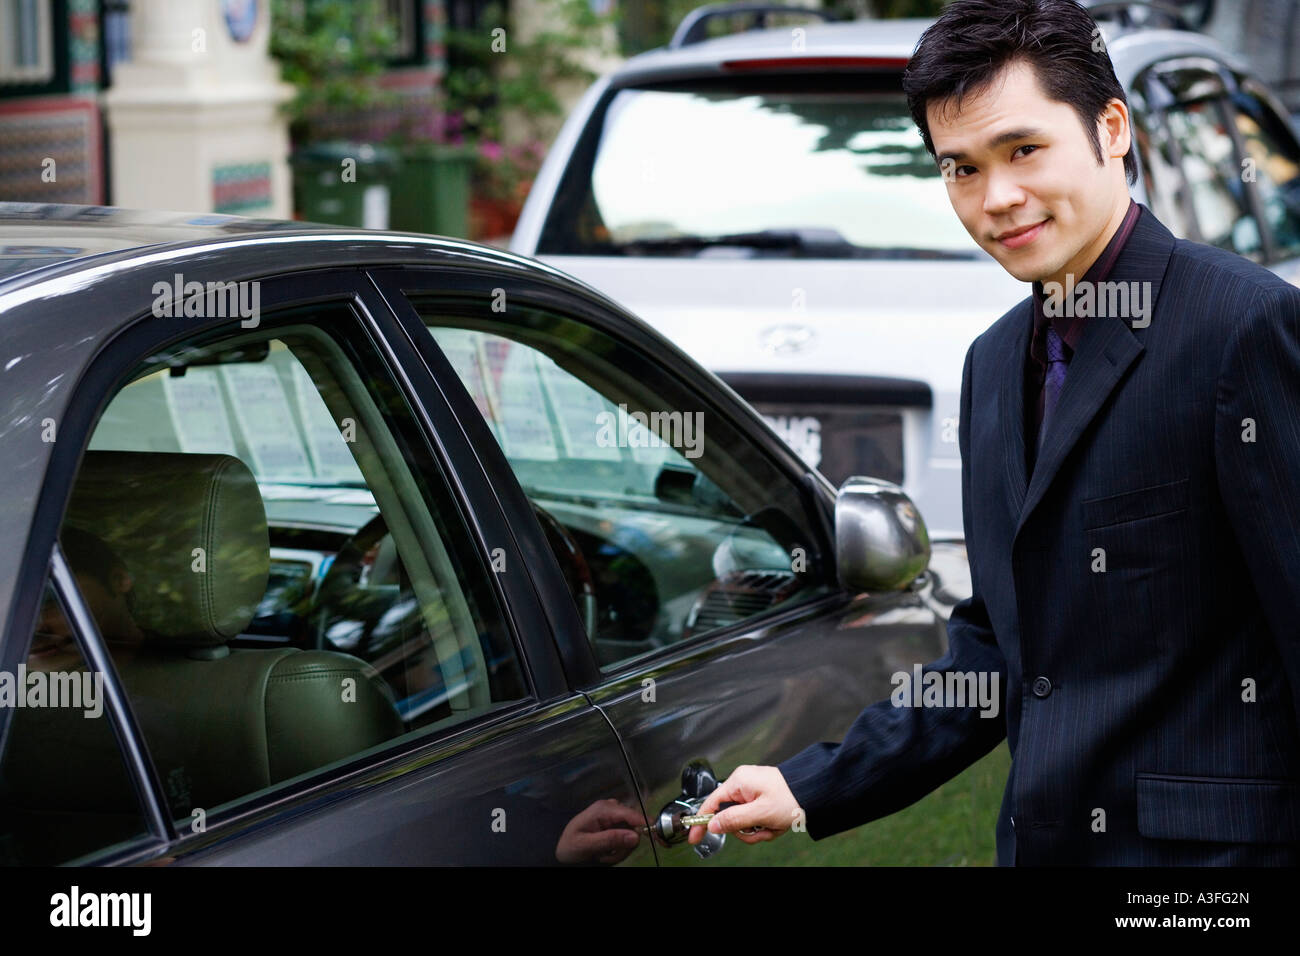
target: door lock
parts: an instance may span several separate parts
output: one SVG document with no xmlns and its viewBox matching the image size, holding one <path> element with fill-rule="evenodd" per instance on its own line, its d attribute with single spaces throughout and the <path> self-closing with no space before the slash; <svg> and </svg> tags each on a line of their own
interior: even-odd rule
<svg viewBox="0 0 1300 956">
<path fill-rule="evenodd" d="M 690 828 L 682 824 L 682 817 L 696 815 L 705 800 L 717 787 L 719 783 L 709 764 L 701 759 L 688 764 L 683 770 L 681 792 L 677 798 L 662 808 L 652 829 L 657 837 L 666 845 L 676 845 L 687 840 Z M 725 842 L 725 834 L 706 831 L 704 838 L 694 849 L 702 859 L 706 859 L 721 849 Z M 735 804 L 728 803 L 721 806 L 720 810 Z"/>
</svg>

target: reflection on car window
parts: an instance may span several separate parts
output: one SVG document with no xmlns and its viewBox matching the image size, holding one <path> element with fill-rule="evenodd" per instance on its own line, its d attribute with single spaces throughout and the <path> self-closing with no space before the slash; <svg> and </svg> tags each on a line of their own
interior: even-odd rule
<svg viewBox="0 0 1300 956">
<path fill-rule="evenodd" d="M 21 675 L 0 675 L 0 704 L 10 711 L 9 735 L 0 768 L 0 865 L 49 865 L 65 863 L 146 834 L 146 828 L 135 790 L 127 771 L 108 714 L 101 677 L 87 668 L 63 609 L 48 584 Z M 85 564 L 76 570 L 79 587 L 105 604 L 111 603 L 115 570 L 104 563 Z M 133 655 L 134 646 L 117 641 L 108 644 L 117 664 Z"/>
<path fill-rule="evenodd" d="M 939 171 L 922 142 L 895 77 L 861 77 L 850 91 L 792 78 L 678 84 L 664 88 L 620 90 L 608 104 L 594 156 L 575 155 L 539 241 L 539 254 L 695 254 L 700 247 L 676 244 L 671 239 L 786 230 L 818 230 L 819 251 L 804 254 L 977 258 L 983 255 L 954 214 L 939 182 Z M 779 255 L 801 255 L 800 247 L 771 245 L 779 236 L 758 240 Z"/>
<path fill-rule="evenodd" d="M 1276 255 L 1280 258 L 1290 258 L 1300 255 L 1300 155 L 1293 135 L 1284 126 L 1285 121 L 1259 96 L 1247 90 L 1240 90 L 1231 97 L 1232 114 L 1244 143 L 1249 163 L 1245 172 L 1256 184 L 1265 217 L 1276 245 Z"/>
<path fill-rule="evenodd" d="M 490 577 L 401 394 L 371 349 L 361 347 L 351 312 L 341 305 L 284 312 L 257 332 L 189 341 L 145 358 L 103 412 L 82 464 L 60 536 L 70 564 L 115 568 L 113 602 L 84 593 L 105 640 L 129 641 L 135 653 L 119 667 L 171 806 L 179 821 L 326 766 L 344 763 L 405 733 L 455 724 L 527 696 L 523 674 Z"/>
<path fill-rule="evenodd" d="M 798 488 L 726 422 L 684 393 L 653 361 L 590 327 L 548 312 L 516 309 L 508 322 L 450 312 L 442 300 L 414 297 L 419 311 L 486 421 L 534 507 L 574 595 L 598 661 L 607 667 L 821 592 L 825 579 Z"/>
<path fill-rule="evenodd" d="M 1239 158 L 1225 123 L 1221 80 L 1214 74 L 1191 68 L 1170 71 L 1146 83 L 1148 91 L 1162 100 L 1153 111 L 1144 100 L 1136 115 L 1139 142 L 1158 215 L 1165 213 L 1176 234 L 1197 239 L 1259 261 L 1264 254 L 1258 220 L 1251 213 Z M 1180 203 L 1189 206 L 1199 230 L 1199 238 L 1190 232 L 1190 221 L 1177 210 Z"/>
<path fill-rule="evenodd" d="M 1176 237 L 1189 238 L 1194 235 L 1186 184 L 1179 165 L 1180 155 L 1159 114 L 1153 112 L 1147 97 L 1138 86 L 1129 92 L 1132 122 L 1132 131 L 1147 190 L 1150 207 L 1160 221 L 1165 224 Z M 1156 87 L 1156 94 L 1169 95 L 1162 87 Z"/>
</svg>

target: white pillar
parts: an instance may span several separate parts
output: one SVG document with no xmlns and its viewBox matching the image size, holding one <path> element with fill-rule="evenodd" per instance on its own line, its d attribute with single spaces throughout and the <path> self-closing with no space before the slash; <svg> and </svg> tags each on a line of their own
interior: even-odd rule
<svg viewBox="0 0 1300 956">
<path fill-rule="evenodd" d="M 287 126 L 279 106 L 294 95 L 293 87 L 280 81 L 278 67 L 267 53 L 270 27 L 270 0 L 246 0 L 223 3 L 219 0 L 131 0 L 132 60 L 115 67 L 112 85 L 103 95 L 111 141 L 113 203 L 119 206 L 202 212 L 221 212 L 258 217 L 289 218 L 292 213 Z"/>
</svg>

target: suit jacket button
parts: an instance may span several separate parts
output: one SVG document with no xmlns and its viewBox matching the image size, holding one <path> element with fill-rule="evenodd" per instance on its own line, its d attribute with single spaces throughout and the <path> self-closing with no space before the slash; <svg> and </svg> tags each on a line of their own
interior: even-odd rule
<svg viewBox="0 0 1300 956">
<path fill-rule="evenodd" d="M 1039 676 L 1033 681 L 1032 690 L 1034 695 L 1040 698 L 1045 698 L 1050 695 L 1052 688 L 1050 680 L 1044 676 Z"/>
</svg>

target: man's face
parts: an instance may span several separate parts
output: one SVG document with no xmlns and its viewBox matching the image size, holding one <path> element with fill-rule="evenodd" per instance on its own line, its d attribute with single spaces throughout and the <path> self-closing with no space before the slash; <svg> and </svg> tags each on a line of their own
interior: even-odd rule
<svg viewBox="0 0 1300 956">
<path fill-rule="evenodd" d="M 1077 281 L 1105 247 L 1119 202 L 1127 207 L 1127 184 L 1110 159 L 1098 165 L 1090 139 L 1072 106 L 1045 97 L 1031 64 L 1017 59 L 995 76 L 987 89 L 964 100 L 960 113 L 952 114 L 950 103 L 928 103 L 927 115 L 933 147 L 954 209 L 973 239 L 1018 280 L 1064 282 L 1064 273 L 1073 272 Z M 1128 148 L 1127 110 L 1115 99 L 1117 105 L 1099 125 L 1103 155 L 1124 155 Z"/>
<path fill-rule="evenodd" d="M 81 656 L 70 627 L 58 602 L 48 593 L 42 606 L 38 623 L 29 652 L 27 664 L 29 670 L 61 671 L 77 669 L 81 663 Z M 79 585 L 84 588 L 85 582 L 78 576 Z"/>
<path fill-rule="evenodd" d="M 114 569 L 107 584 L 94 576 L 80 571 L 75 572 L 78 588 L 105 641 L 111 644 L 129 643 L 137 639 L 138 634 L 125 597 L 132 586 L 132 580 L 125 570 Z M 75 669 L 81 665 L 82 659 L 67 620 L 57 602 L 50 598 L 42 607 L 38 626 L 29 652 L 28 667 L 33 670 L 54 670 Z"/>
</svg>

